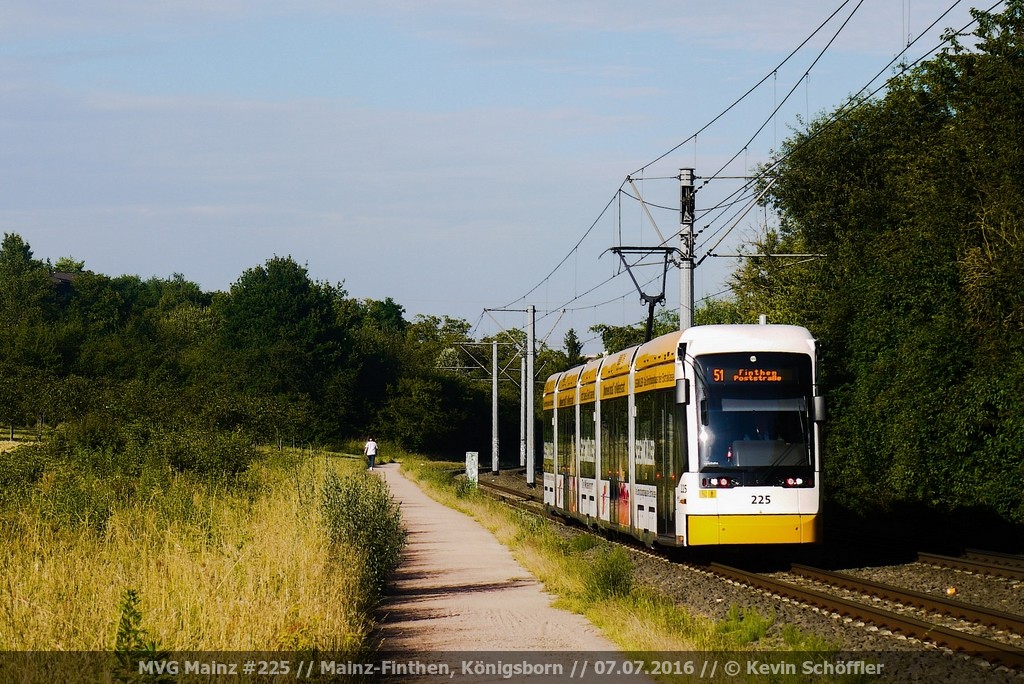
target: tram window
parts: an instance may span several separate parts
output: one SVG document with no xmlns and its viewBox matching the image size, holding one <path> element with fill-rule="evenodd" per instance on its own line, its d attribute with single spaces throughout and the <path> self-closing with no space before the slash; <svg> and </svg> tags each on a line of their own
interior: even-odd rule
<svg viewBox="0 0 1024 684">
<path fill-rule="evenodd" d="M 627 402 L 626 397 L 622 397 L 602 402 L 601 417 L 601 456 L 602 478 L 607 479 L 624 478 L 628 472 L 628 417 Z"/>
<path fill-rule="evenodd" d="M 554 411 L 545 411 L 543 425 L 543 468 L 544 472 L 554 472 Z"/>
<path fill-rule="evenodd" d="M 559 472 L 572 476 L 576 475 L 576 406 L 571 406 L 558 412 L 557 417 L 558 424 L 557 429 L 557 464 Z"/>
<path fill-rule="evenodd" d="M 580 461 L 579 476 L 586 478 L 594 478 L 596 474 L 595 449 L 596 445 L 595 436 L 596 427 L 595 420 L 595 404 L 580 405 Z"/>
</svg>

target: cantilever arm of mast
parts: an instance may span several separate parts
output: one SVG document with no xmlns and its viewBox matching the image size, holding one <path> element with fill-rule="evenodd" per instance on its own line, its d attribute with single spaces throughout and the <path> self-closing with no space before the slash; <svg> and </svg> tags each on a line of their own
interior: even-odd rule
<svg viewBox="0 0 1024 684">
<path fill-rule="evenodd" d="M 671 254 L 682 255 L 681 251 L 674 247 L 651 247 L 629 246 L 618 246 L 606 250 L 618 255 L 623 265 L 633 282 L 643 302 L 649 304 L 653 300 L 655 304 L 665 301 L 665 281 Z M 648 294 L 644 292 L 633 272 L 632 267 L 638 264 L 632 264 L 626 259 L 626 255 L 640 255 L 645 256 L 659 253 L 663 255 L 663 269 L 661 283 L 661 291 L 659 295 Z"/>
<path fill-rule="evenodd" d="M 648 316 L 645 337 L 645 341 L 649 341 L 653 333 L 653 322 L 655 305 L 665 302 L 665 285 L 668 267 L 671 260 L 669 256 L 676 254 L 682 257 L 682 253 L 678 248 L 663 246 L 656 247 L 618 246 L 606 250 L 617 254 L 639 293 L 642 301 L 648 306 Z M 631 269 L 638 264 L 632 264 L 626 259 L 626 255 L 640 255 L 644 256 L 661 253 L 663 258 L 662 267 L 661 287 L 659 294 L 646 294 Z"/>
</svg>

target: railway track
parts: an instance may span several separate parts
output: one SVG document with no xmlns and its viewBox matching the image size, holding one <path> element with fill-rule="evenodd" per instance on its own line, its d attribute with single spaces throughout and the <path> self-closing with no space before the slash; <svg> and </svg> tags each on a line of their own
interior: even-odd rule
<svg viewBox="0 0 1024 684">
<path fill-rule="evenodd" d="M 924 619 L 876 605 L 882 601 L 942 615 L 1024 639 L 1024 616 L 972 605 L 933 594 L 908 590 L 870 580 L 796 564 L 789 569 L 792 574 L 823 587 L 816 588 L 717 563 L 697 564 L 696 568 L 737 583 L 760 590 L 772 596 L 815 607 L 851 620 L 868 624 L 1016 670 L 1024 672 L 1024 647 L 940 624 L 933 620 Z M 954 558 L 929 554 L 918 554 L 920 562 L 972 572 L 1015 578 L 1024 572 L 1020 557 L 992 555 L 973 550 L 968 558 Z M 515 489 L 481 481 L 482 486 L 513 504 L 543 512 L 543 506 L 536 496 Z M 862 595 L 865 601 L 836 595 L 836 590 Z"/>
<path fill-rule="evenodd" d="M 823 584 L 844 589 L 874 598 L 945 615 L 961 620 L 1024 636 L 1024 617 L 1006 612 L 973 605 L 933 594 L 905 589 L 891 585 L 798 564 L 793 564 L 790 569 L 791 573 Z"/>
<path fill-rule="evenodd" d="M 491 495 L 500 500 L 529 507 L 536 507 L 543 510 L 543 504 L 539 498 L 535 495 L 530 494 L 514 488 L 507 487 L 483 480 L 479 480 L 479 486 L 489 491 Z"/>
<path fill-rule="evenodd" d="M 917 553 L 918 562 L 980 574 L 1019 580 L 1024 580 L 1024 558 L 1008 554 L 1001 554 L 970 550 L 965 553 L 964 557 L 953 557 L 927 553 Z"/>
<path fill-rule="evenodd" d="M 857 620 L 871 623 L 912 637 L 1015 669 L 1024 669 L 1024 649 L 1001 642 L 945 627 L 929 621 L 922 620 L 828 593 L 775 579 L 768 576 L 718 564 L 713 562 L 708 568 L 719 575 L 782 597 L 798 601 Z"/>
<path fill-rule="evenodd" d="M 1003 565 L 1024 568 L 1024 555 L 994 552 L 971 549 L 967 549 L 963 552 L 965 557 L 989 562 L 996 565 Z"/>
</svg>

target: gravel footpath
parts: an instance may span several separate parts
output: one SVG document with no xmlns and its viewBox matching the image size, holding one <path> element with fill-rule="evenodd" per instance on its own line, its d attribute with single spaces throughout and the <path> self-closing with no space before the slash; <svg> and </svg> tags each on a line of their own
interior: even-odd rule
<svg viewBox="0 0 1024 684">
<path fill-rule="evenodd" d="M 839 651 L 853 653 L 874 652 L 887 664 L 884 681 L 903 682 L 963 682 L 1024 684 L 1024 674 L 989 664 L 979 659 L 958 655 L 922 642 L 838 615 L 776 597 L 720 578 L 700 569 L 652 557 L 640 550 L 633 550 L 636 581 L 659 591 L 683 609 L 716 620 L 724 619 L 732 606 L 756 609 L 760 614 L 776 618 L 766 638 L 781 642 L 783 627 L 789 625 L 805 633 L 817 635 Z M 1021 583 L 981 577 L 917 564 L 910 566 L 843 568 L 843 572 L 922 591 L 941 591 L 944 596 L 949 586 L 956 586 L 963 599 L 1009 612 L 1024 613 L 1024 587 Z M 481 480 L 528 492 L 522 473 L 504 472 L 496 476 L 486 472 L 480 475 Z M 539 481 L 533 493 L 543 492 Z"/>
</svg>

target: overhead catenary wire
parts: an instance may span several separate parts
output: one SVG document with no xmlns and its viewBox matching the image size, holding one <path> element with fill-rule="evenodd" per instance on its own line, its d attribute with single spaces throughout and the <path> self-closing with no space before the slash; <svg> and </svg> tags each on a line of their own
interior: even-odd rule
<svg viewBox="0 0 1024 684">
<path fill-rule="evenodd" d="M 851 0 L 845 0 L 840 6 L 777 65 L 743 94 L 689 137 L 633 172 L 630 176 L 636 176 L 648 167 L 668 156 L 709 128 L 753 93 L 787 63 L 833 19 Z M 544 278 L 524 294 L 509 303 L 506 307 L 525 300 L 553 276 L 561 267 L 579 248 L 603 217 L 613 203 L 627 181 L 623 181 L 615 193 L 582 236 L 573 247 Z"/>
<path fill-rule="evenodd" d="M 863 4 L 864 0 L 859 0 L 858 3 L 842 23 L 805 72 L 803 77 L 795 83 L 782 100 L 778 103 L 770 114 L 738 152 L 731 157 L 714 173 L 709 178 L 713 180 L 747 149 L 750 145 L 776 116 L 779 111 L 797 89 L 800 83 L 813 69 L 846 27 Z"/>
<path fill-rule="evenodd" d="M 713 206 L 701 210 L 697 213 L 704 218 L 704 226 L 697 231 L 699 235 L 721 221 L 724 213 L 738 205 L 747 206 L 750 198 L 757 193 L 751 190 L 764 179 L 798 148 L 820 134 L 825 127 L 847 115 L 890 84 L 899 73 L 872 90 L 871 85 L 899 60 L 933 28 L 963 1 L 957 0 L 925 29 L 917 33 L 917 38 L 908 41 L 907 45 L 844 104 L 835 111 L 822 127 L 813 132 L 809 138 L 801 140 L 796 147 L 787 150 L 786 154 L 777 156 L 772 163 L 761 167 L 758 173 L 739 177 L 727 176 L 731 179 L 741 179 L 747 181 L 741 187 Z M 642 171 L 664 159 L 714 124 L 770 78 L 840 13 L 853 0 L 846 0 L 781 62 L 741 96 L 692 135 L 633 172 L 641 180 L 663 180 L 679 177 L 660 175 L 643 178 Z M 675 207 L 649 203 L 625 190 L 628 181 L 623 181 L 592 223 L 573 247 L 546 276 L 528 291 L 510 304 L 523 301 L 551 279 L 571 256 L 578 253 L 583 244 L 606 215 L 610 207 L 618 200 L 621 214 L 621 200 L 623 195 L 650 208 L 666 211 L 676 211 Z M 864 2 L 860 0 L 833 36 L 787 94 L 786 99 L 790 98 L 802 82 L 807 87 L 809 75 L 814 67 Z M 908 64 L 904 63 L 902 73 L 924 60 L 948 43 L 953 38 L 964 33 L 976 20 L 966 23 L 958 32 L 947 31 L 943 39 L 938 45 Z M 705 249 L 707 244 L 718 238 L 717 246 L 736 226 L 735 215 L 708 235 L 700 248 Z M 724 169 L 741 154 L 748 150 L 750 144 L 763 130 L 768 123 L 764 123 L 757 130 L 746 145 L 714 174 L 702 177 L 705 185 L 712 180 L 728 178 L 723 173 Z M 621 276 L 621 271 L 571 298 L 562 306 L 554 308 L 552 312 L 566 308 Z M 782 106 L 780 102 L 765 121 L 770 122 Z M 567 309 L 571 311 L 597 308 L 600 304 Z M 603 303 L 607 304 L 626 298 L 628 293 Z M 999 0 L 986 11 L 990 12 L 1004 2 Z M 724 291 L 704 297 L 701 301 L 728 291 Z M 618 229 L 621 233 L 621 215 Z"/>
<path fill-rule="evenodd" d="M 617 192 L 608 202 L 587 230 L 572 249 L 563 257 L 550 273 L 527 292 L 501 308 L 508 308 L 519 302 L 523 301 L 550 279 L 553 274 L 575 253 L 597 225 L 614 202 L 617 195 Z"/>
<path fill-rule="evenodd" d="M 964 0 L 958 0 L 950 7 L 903 50 L 898 54 L 862 88 L 844 104 L 838 108 L 818 127 L 785 154 L 780 156 L 770 165 L 762 169 L 759 175 L 763 178 L 796 152 L 815 139 L 834 124 L 868 101 L 907 71 L 931 56 L 954 38 L 963 35 L 965 31 L 978 21 L 973 19 L 958 30 L 947 33 L 945 38 L 936 46 L 912 62 L 903 64 L 901 73 L 894 75 L 872 90 L 868 91 L 872 83 L 899 60 L 910 47 L 952 10 Z M 991 12 L 1006 0 L 999 0 L 984 11 Z"/>
<path fill-rule="evenodd" d="M 758 177 L 765 178 L 786 160 L 831 127 L 868 101 L 879 92 L 890 85 L 895 79 L 933 54 L 955 37 L 961 35 L 978 20 L 973 19 L 957 31 L 947 33 L 940 43 L 911 63 L 905 64 L 901 73 L 891 77 L 870 92 L 864 93 L 874 81 L 899 60 L 913 44 L 936 25 L 963 0 L 958 0 L 927 27 L 918 38 L 908 42 L 907 46 L 899 53 L 863 87 L 859 90 L 857 95 L 852 97 L 835 111 L 821 126 L 795 145 L 784 154 L 780 155 L 769 165 L 761 169 Z M 1005 1 L 999 0 L 985 11 L 990 12 Z M 721 239 L 708 251 L 709 255 L 722 240 Z M 735 223 L 726 232 L 722 239 L 734 229 Z"/>
<path fill-rule="evenodd" d="M 722 236 L 708 251 L 705 256 L 696 261 L 697 265 L 703 262 L 710 253 L 723 241 L 750 209 L 757 205 L 756 204 L 771 188 L 774 184 L 776 179 L 772 179 L 765 187 L 759 195 L 751 201 L 732 225 Z"/>
<path fill-rule="evenodd" d="M 936 52 L 955 37 L 963 35 L 966 30 L 978 21 L 973 19 L 958 30 L 946 33 L 942 41 L 909 64 L 904 64 L 900 74 L 894 75 L 869 92 L 864 93 L 877 79 L 897 62 L 922 36 L 933 28 L 963 0 L 957 0 L 929 25 L 917 38 L 913 40 L 884 67 L 869 80 L 867 84 L 858 91 L 858 95 L 850 98 L 845 104 L 840 107 L 817 129 L 784 154 L 776 158 L 772 164 L 762 169 L 757 177 L 764 178 L 787 159 L 822 134 L 833 125 L 847 116 L 893 82 L 909 69 L 917 65 Z M 700 261 L 704 260 L 707 256 L 729 256 L 711 254 L 714 250 L 735 227 L 738 223 L 733 223 L 717 242 L 711 247 Z M 1005 1 L 999 0 L 985 11 L 990 13 Z M 787 265 L 792 266 L 804 263 L 811 259 L 803 259 Z M 824 255 L 814 255 L 815 258 Z"/>
<path fill-rule="evenodd" d="M 696 140 L 697 136 L 712 126 L 754 92 L 770 78 L 772 77 L 828 24 L 851 0 L 846 0 L 809 35 L 778 64 L 743 94 L 689 137 L 642 166 L 629 175 L 636 175 L 642 173 L 642 171 L 667 157 L 689 142 Z"/>
<path fill-rule="evenodd" d="M 865 95 L 865 91 L 884 73 L 888 70 L 920 39 L 964 0 L 957 0 L 940 15 L 915 39 L 911 41 L 858 91 L 858 96 L 853 97 L 836 110 L 824 125 L 785 154 L 780 156 L 769 166 L 762 169 L 753 179 L 763 179 L 775 168 L 791 155 L 815 138 L 835 122 L 841 119 L 892 83 L 900 74 L 895 75 Z M 926 52 L 915 61 L 904 67 L 903 72 L 919 63 L 934 53 L 951 40 L 953 36 L 960 35 L 977 21 L 973 19 L 959 30 L 945 36 L 939 44 Z M 719 244 L 738 224 L 733 223 L 715 246 Z M 999 0 L 986 11 L 990 12 L 1005 1 Z M 724 229 L 724 225 L 708 238 L 708 242 Z M 749 182 L 744 188 L 749 187 Z"/>
</svg>

